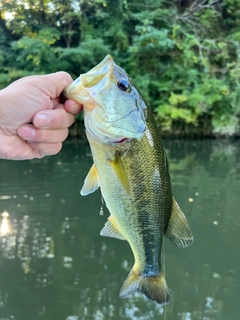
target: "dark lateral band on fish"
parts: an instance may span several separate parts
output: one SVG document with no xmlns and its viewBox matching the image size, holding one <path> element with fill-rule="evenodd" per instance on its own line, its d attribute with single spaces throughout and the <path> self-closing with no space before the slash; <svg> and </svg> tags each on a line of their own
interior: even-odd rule
<svg viewBox="0 0 240 320">
<path fill-rule="evenodd" d="M 109 54 L 102 62 L 85 74 L 80 75 L 64 92 L 65 96 L 83 104 L 86 133 L 91 149 L 94 163 L 84 182 L 81 194 L 86 195 L 95 191 L 100 187 L 103 198 L 110 213 L 110 217 L 101 231 L 100 235 L 128 241 L 134 255 L 135 263 L 120 291 L 120 297 L 124 298 L 135 292 L 140 292 L 144 294 L 150 299 L 162 305 L 169 302 L 169 294 L 161 262 L 163 235 L 167 237 L 176 245 L 181 248 L 187 247 L 193 243 L 193 238 L 191 230 L 186 218 L 172 195 L 167 159 L 157 126 L 155 122 L 150 109 L 146 104 L 132 81 L 124 70 L 115 64 L 112 58 Z"/>
</svg>

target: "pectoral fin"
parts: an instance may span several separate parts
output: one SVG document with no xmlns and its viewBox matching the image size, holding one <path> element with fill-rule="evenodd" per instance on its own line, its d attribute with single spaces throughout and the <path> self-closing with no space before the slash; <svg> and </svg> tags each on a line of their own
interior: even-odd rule
<svg viewBox="0 0 240 320">
<path fill-rule="evenodd" d="M 113 217 L 111 216 L 110 216 L 103 229 L 101 230 L 100 235 L 103 236 L 111 237 L 116 238 L 121 240 L 125 240 L 125 239 L 119 231 L 117 227 Z"/>
<path fill-rule="evenodd" d="M 172 211 L 165 234 L 175 245 L 182 248 L 190 246 L 193 242 L 194 241 L 193 237 L 192 232 L 185 216 L 181 210 L 175 199 L 173 197 L 173 202 Z"/>
<path fill-rule="evenodd" d="M 116 152 L 115 159 L 110 161 L 110 163 L 119 180 L 123 186 L 126 190 L 127 192 L 129 189 L 129 183 L 128 179 L 127 174 L 123 165 L 120 155 L 117 153 Z"/>
<path fill-rule="evenodd" d="M 93 164 L 89 172 L 84 181 L 84 184 L 82 188 L 80 193 L 84 196 L 90 194 L 88 193 L 92 193 L 98 189 L 100 185 L 99 182 L 99 178 L 97 169 L 95 165 L 96 164 Z"/>
</svg>

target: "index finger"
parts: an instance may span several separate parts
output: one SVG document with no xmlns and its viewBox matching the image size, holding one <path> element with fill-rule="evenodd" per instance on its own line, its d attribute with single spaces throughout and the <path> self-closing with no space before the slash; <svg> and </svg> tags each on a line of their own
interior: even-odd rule
<svg viewBox="0 0 240 320">
<path fill-rule="evenodd" d="M 70 100 L 66 100 L 64 104 L 64 107 L 66 111 L 75 115 L 79 114 L 83 109 L 83 106 L 76 102 L 76 101 L 69 99 Z"/>
<path fill-rule="evenodd" d="M 62 129 L 70 127 L 74 122 L 75 118 L 73 114 L 67 112 L 62 105 L 59 105 L 58 107 L 53 110 L 47 110 L 41 111 L 35 114 L 32 121 L 34 126 L 37 128 L 44 129 L 42 128 L 54 130 L 55 129 Z"/>
</svg>

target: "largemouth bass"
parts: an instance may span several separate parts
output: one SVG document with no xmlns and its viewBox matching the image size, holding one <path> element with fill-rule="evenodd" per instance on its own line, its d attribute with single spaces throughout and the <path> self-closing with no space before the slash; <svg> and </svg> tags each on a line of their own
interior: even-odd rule
<svg viewBox="0 0 240 320">
<path fill-rule="evenodd" d="M 166 304 L 169 300 L 169 294 L 161 262 L 163 236 L 165 235 L 179 247 L 187 247 L 193 243 L 193 236 L 187 220 L 172 195 L 167 159 L 157 126 L 153 118 L 152 114 L 130 78 L 125 71 L 114 63 L 112 58 L 109 54 L 102 62 L 85 74 L 80 75 L 64 92 L 65 96 L 83 104 L 86 133 L 91 149 L 94 163 L 84 182 L 81 194 L 86 195 L 95 191 L 100 187 L 103 198 L 110 213 L 109 219 L 99 234 L 128 241 L 134 255 L 135 263 L 120 292 L 120 297 L 124 297 L 135 292 L 140 292 L 144 294 L 150 299 L 160 304 Z"/>
</svg>

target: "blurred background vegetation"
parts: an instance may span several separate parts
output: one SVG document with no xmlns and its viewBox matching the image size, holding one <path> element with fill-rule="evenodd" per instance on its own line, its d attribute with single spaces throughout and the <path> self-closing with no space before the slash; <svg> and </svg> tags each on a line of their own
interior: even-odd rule
<svg viewBox="0 0 240 320">
<path fill-rule="evenodd" d="M 43 74 L 63 70 L 69 72 L 74 78 L 87 71 L 98 63 L 108 54 L 129 73 L 153 111 L 164 135 L 240 136 L 239 118 L 240 112 L 240 0 L 129 0 L 5 0 L 0 3 L 0 89 L 20 77 L 33 74 Z"/>
</svg>

